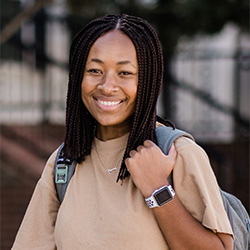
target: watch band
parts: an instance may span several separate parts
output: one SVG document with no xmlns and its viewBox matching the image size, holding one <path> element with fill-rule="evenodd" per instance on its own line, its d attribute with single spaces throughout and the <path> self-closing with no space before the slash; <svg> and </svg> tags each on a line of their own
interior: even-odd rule
<svg viewBox="0 0 250 250">
<path fill-rule="evenodd" d="M 175 192 L 171 185 L 166 185 L 154 191 L 150 197 L 145 199 L 146 202 L 149 207 L 149 208 L 160 207 L 166 204 L 172 200 L 173 200 L 174 196 L 175 196 Z"/>
</svg>

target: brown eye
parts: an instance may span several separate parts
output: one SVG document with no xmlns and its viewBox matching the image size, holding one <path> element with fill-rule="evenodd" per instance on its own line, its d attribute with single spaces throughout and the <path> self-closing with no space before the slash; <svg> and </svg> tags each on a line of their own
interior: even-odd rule
<svg viewBox="0 0 250 250">
<path fill-rule="evenodd" d="M 91 69 L 87 70 L 87 72 L 93 74 L 97 75 L 102 74 L 102 71 L 98 69 Z"/>
<path fill-rule="evenodd" d="M 124 76 L 131 75 L 132 75 L 132 73 L 127 71 L 123 71 L 118 74 Z"/>
</svg>

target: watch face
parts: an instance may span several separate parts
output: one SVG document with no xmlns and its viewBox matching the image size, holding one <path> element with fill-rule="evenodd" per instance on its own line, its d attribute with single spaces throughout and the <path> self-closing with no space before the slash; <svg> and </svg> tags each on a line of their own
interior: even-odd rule
<svg viewBox="0 0 250 250">
<path fill-rule="evenodd" d="M 163 205 L 169 201 L 172 200 L 172 196 L 169 192 L 166 186 L 164 189 L 160 190 L 156 193 L 155 194 L 154 196 L 156 200 L 160 206 Z"/>
</svg>

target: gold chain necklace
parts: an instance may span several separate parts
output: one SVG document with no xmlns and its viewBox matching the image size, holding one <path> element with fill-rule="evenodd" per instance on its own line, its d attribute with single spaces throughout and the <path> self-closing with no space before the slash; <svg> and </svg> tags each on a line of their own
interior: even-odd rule
<svg viewBox="0 0 250 250">
<path fill-rule="evenodd" d="M 123 153 L 122 152 L 122 157 L 120 158 L 119 159 L 116 165 L 115 166 L 115 167 L 109 169 L 105 168 L 105 165 L 104 165 L 102 160 L 98 152 L 97 146 L 95 141 L 94 144 L 98 158 L 102 166 L 106 173 L 110 174 L 114 171 L 115 171 L 119 168 L 120 164 L 121 161 L 123 157 Z"/>
</svg>

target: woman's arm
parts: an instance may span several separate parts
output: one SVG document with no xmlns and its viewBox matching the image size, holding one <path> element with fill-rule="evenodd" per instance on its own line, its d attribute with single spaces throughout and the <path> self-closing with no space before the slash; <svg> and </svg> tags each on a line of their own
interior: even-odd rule
<svg viewBox="0 0 250 250">
<path fill-rule="evenodd" d="M 14 243 L 11 249 L 14 250 L 31 250 L 36 249 L 51 250 L 55 250 L 56 248 L 54 237 L 54 228 L 59 207 L 59 202 L 57 198 L 56 193 L 54 186 L 53 169 L 56 153 L 54 153 L 50 158 L 47 163 L 44 170 L 41 178 L 38 182 L 35 189 L 21 225 L 19 229 Z"/>
<path fill-rule="evenodd" d="M 231 235 L 227 234 L 217 233 L 217 234 L 206 228 L 191 215 L 185 208 L 176 195 L 172 201 L 161 207 L 153 208 L 153 212 L 163 234 L 171 249 L 179 249 L 177 250 L 186 249 L 203 249 L 201 250 L 210 249 L 233 249 L 233 240 Z M 177 155 L 175 148 L 172 146 L 168 156 L 165 156 L 161 151 L 158 146 L 148 140 L 145 141 L 143 146 L 139 146 L 136 151 L 134 150 L 130 152 L 130 158 L 127 158 L 125 162 L 128 169 L 135 184 L 141 191 L 144 197 L 147 198 L 153 193 L 153 191 L 165 185 L 168 185 L 167 178 L 173 169 L 175 164 L 176 155 Z"/>
<path fill-rule="evenodd" d="M 207 229 L 199 222 L 191 216 L 181 203 L 176 195 L 173 200 L 165 206 L 157 208 L 153 208 L 154 215 L 161 229 L 163 234 L 171 249 L 179 249 L 177 250 L 186 249 L 203 249 L 201 250 L 212 249 L 214 250 L 219 249 L 233 249 L 233 240 L 231 235 L 225 234 L 214 234 L 211 230 Z"/>
</svg>

